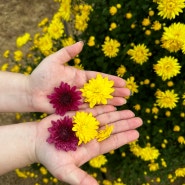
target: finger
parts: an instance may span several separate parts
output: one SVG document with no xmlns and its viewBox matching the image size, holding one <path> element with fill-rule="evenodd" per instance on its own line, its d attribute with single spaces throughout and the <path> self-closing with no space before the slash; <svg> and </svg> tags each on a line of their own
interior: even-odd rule
<svg viewBox="0 0 185 185">
<path fill-rule="evenodd" d="M 55 175 L 57 179 L 60 179 L 58 180 L 63 181 L 69 183 L 71 185 L 85 185 L 89 184 L 94 185 L 98 185 L 97 181 L 91 176 L 84 171 L 80 169 L 81 168 L 75 166 L 74 164 L 71 164 L 65 167 L 65 171 L 66 172 L 62 173 L 63 169 L 57 169 L 58 172 L 59 173 Z"/>
<path fill-rule="evenodd" d="M 99 72 L 91 71 L 86 71 L 87 79 L 87 81 L 93 78 L 97 78 L 96 77 L 98 73 L 102 75 L 104 77 L 108 77 L 108 79 L 114 81 L 114 87 L 124 87 L 126 84 L 125 80 L 121 78 L 116 76 L 103 73 Z"/>
<path fill-rule="evenodd" d="M 93 109 L 89 108 L 87 108 L 83 110 L 79 110 L 78 112 L 82 112 L 83 111 L 90 113 L 92 113 L 94 117 L 95 116 L 103 114 L 110 112 L 112 112 L 116 110 L 116 109 L 114 106 L 110 105 L 98 105 L 100 106 L 95 106 Z M 60 115 L 54 114 L 53 114 L 49 116 L 44 119 L 44 120 L 48 119 L 50 120 L 54 119 L 52 120 L 61 119 L 63 117 L 65 117 Z M 74 116 L 76 112 L 74 111 L 69 111 L 64 115 L 67 116 L 72 117 Z"/>
<path fill-rule="evenodd" d="M 105 140 L 101 142 L 100 141 L 99 155 L 102 154 L 106 153 L 112 150 L 114 150 L 120 147 L 133 141 L 138 139 L 139 137 L 139 132 L 136 130 L 129 130 L 127 131 L 111 135 L 110 137 Z"/>
<path fill-rule="evenodd" d="M 123 88 L 115 88 L 115 91 L 111 94 L 115 97 L 126 97 L 131 95 L 131 91 L 127 88 L 121 87 Z"/>
<path fill-rule="evenodd" d="M 141 118 L 137 117 L 133 117 L 135 118 L 132 118 L 124 120 L 117 121 L 113 123 L 112 123 L 108 125 L 113 125 L 113 129 L 112 134 L 114 134 L 126 131 L 135 129 L 141 126 L 143 122 L 142 122 Z M 100 129 L 104 129 L 105 126 L 104 126 Z"/>
<path fill-rule="evenodd" d="M 125 98 L 119 97 L 113 97 L 113 98 L 108 100 L 107 103 L 107 104 L 115 106 L 119 106 L 123 105 L 127 103 L 127 100 Z"/>
<path fill-rule="evenodd" d="M 138 139 L 139 135 L 138 131 L 136 130 L 131 130 L 127 131 L 111 135 L 110 137 L 105 140 L 98 142 L 95 140 L 92 141 L 78 148 L 82 155 L 80 156 L 86 156 L 84 157 L 79 158 L 79 164 L 77 165 L 81 166 L 82 165 L 91 159 L 99 155 L 104 154 L 112 150 L 114 150 L 128 143 Z M 93 151 L 92 149 L 93 147 Z"/>
<path fill-rule="evenodd" d="M 50 61 L 60 62 L 58 63 L 63 64 L 67 62 L 73 58 L 81 52 L 84 44 L 82 43 L 84 42 L 80 41 L 70 46 L 65 47 L 56 52 L 48 57 Z"/>
<path fill-rule="evenodd" d="M 99 115 L 108 113 L 109 112 L 113 112 L 117 109 L 113 106 L 111 105 L 98 105 L 100 106 L 96 106 L 93 108 L 87 108 L 83 110 L 79 110 L 79 112 L 82 111 L 89 112 L 87 113 L 92 113 L 95 117 Z"/>
<path fill-rule="evenodd" d="M 99 115 L 98 114 L 97 119 L 101 124 L 101 126 L 111 123 L 122 120 L 124 120 L 134 117 L 135 115 L 132 111 L 128 110 L 122 110 L 120 111 L 108 112 L 104 114 Z"/>
</svg>

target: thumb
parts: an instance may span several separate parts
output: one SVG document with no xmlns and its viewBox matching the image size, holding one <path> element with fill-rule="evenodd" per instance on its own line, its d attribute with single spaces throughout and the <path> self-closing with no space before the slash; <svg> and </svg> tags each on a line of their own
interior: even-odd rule
<svg viewBox="0 0 185 185">
<path fill-rule="evenodd" d="M 67 62 L 73 58 L 81 52 L 84 44 L 82 41 L 80 41 L 74 44 L 63 48 L 53 54 L 49 56 L 50 60 L 51 61 L 60 62 L 58 63 L 63 64 Z"/>
<path fill-rule="evenodd" d="M 65 169 L 65 175 L 61 173 L 56 176 L 57 179 L 62 181 L 65 182 L 69 183 L 71 185 L 88 185 L 86 184 L 94 185 L 98 185 L 98 183 L 94 178 L 84 171 L 82 170 L 78 167 L 72 164 L 73 165 L 71 165 L 66 168 Z M 67 168 L 71 170 L 70 171 L 68 170 L 67 169 Z M 59 169 L 58 171 L 60 171 Z"/>
</svg>

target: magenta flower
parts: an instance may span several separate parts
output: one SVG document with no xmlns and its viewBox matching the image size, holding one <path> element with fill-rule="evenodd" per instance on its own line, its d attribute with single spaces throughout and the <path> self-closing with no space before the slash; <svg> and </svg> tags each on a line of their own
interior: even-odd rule
<svg viewBox="0 0 185 185">
<path fill-rule="evenodd" d="M 76 88 L 76 86 L 74 86 L 71 88 L 67 83 L 61 82 L 60 86 L 54 88 L 54 92 L 50 95 L 46 96 L 50 99 L 50 103 L 53 104 L 53 108 L 55 108 L 55 113 L 60 115 L 62 116 L 68 111 L 74 111 L 78 110 L 78 106 L 82 104 L 81 99 L 81 91 L 77 91 Z"/>
<path fill-rule="evenodd" d="M 79 141 L 75 134 L 74 130 L 73 132 L 72 129 L 73 125 L 72 118 L 70 118 L 67 116 L 65 116 L 64 119 L 60 119 L 56 121 L 51 121 L 52 125 L 52 126 L 48 128 L 49 133 L 50 131 L 50 136 L 48 137 L 46 141 L 51 144 L 53 143 L 55 145 L 56 149 L 61 150 L 67 151 L 71 150 L 74 151 L 77 149 L 78 141 Z"/>
</svg>

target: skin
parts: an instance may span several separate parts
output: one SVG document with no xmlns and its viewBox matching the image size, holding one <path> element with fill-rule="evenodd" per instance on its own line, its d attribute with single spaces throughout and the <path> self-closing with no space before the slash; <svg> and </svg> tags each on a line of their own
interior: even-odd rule
<svg viewBox="0 0 185 185">
<path fill-rule="evenodd" d="M 72 86 L 76 86 L 78 89 L 82 88 L 84 83 L 88 82 L 91 78 L 95 78 L 98 72 L 81 70 L 74 68 L 65 64 L 81 52 L 83 47 L 83 42 L 78 42 L 72 46 L 66 47 L 51 55 L 45 58 L 36 68 L 32 73 L 28 76 L 21 74 L 6 72 L 0 72 L 1 85 L 0 92 L 0 105 L 2 105 L 0 108 L 0 112 L 39 112 L 54 113 L 54 110 L 48 100 L 47 96 L 53 92 L 53 88 L 59 86 L 62 81 L 67 83 Z M 124 87 L 126 82 L 121 78 L 111 75 L 100 73 L 103 75 L 114 81 L 114 88 L 113 99 L 109 100 L 108 104 L 116 106 L 122 105 L 126 103 L 125 96 L 130 96 L 130 90 Z M 80 109 L 87 108 L 87 104 L 84 102 Z"/>
<path fill-rule="evenodd" d="M 46 140 L 49 136 L 49 133 L 47 129 L 51 126 L 51 120 L 56 120 L 62 117 L 61 116 L 53 114 L 45 118 L 39 122 L 33 122 L 16 124 L 1 126 L 0 129 L 0 144 L 1 148 L 0 153 L 1 158 L 0 159 L 0 175 L 4 174 L 17 168 L 21 168 L 34 163 L 40 163 L 44 165 L 50 172 L 54 176 L 61 181 L 67 182 L 72 185 L 85 185 L 89 184 L 96 185 L 98 184 L 96 180 L 90 175 L 84 171 L 79 167 L 94 157 L 106 153 L 110 151 L 118 148 L 130 142 L 136 140 L 139 136 L 139 132 L 135 129 L 142 125 L 142 120 L 134 115 L 132 111 L 128 110 L 116 111 L 115 107 L 111 105 L 105 105 L 103 106 L 97 106 L 92 109 L 86 109 L 85 112 L 92 112 L 92 113 L 100 123 L 103 128 L 105 124 L 109 124 L 114 125 L 113 132 L 109 138 L 101 142 L 97 142 L 97 140 L 94 140 L 86 144 L 79 146 L 76 151 L 70 151 L 66 152 L 61 150 L 57 150 L 54 145 L 47 143 Z M 67 115 L 71 117 L 76 113 L 74 112 L 68 112 Z"/>
<path fill-rule="evenodd" d="M 88 104 L 84 103 L 80 106 L 80 111 L 92 112 L 92 113 L 100 122 L 101 128 L 108 124 L 114 125 L 114 130 L 109 138 L 101 142 L 94 140 L 86 144 L 82 144 L 76 151 L 71 151 L 67 152 L 63 151 L 59 151 L 52 145 L 46 142 L 46 140 L 49 136 L 48 128 L 51 126 L 51 121 L 61 118 L 61 116 L 54 114 L 54 110 L 47 97 L 47 96 L 53 92 L 53 88 L 60 85 L 61 81 L 65 82 L 72 86 L 76 86 L 79 90 L 89 79 L 96 77 L 97 72 L 80 70 L 70 66 L 67 66 L 66 63 L 80 53 L 83 47 L 83 42 L 77 42 L 76 44 L 62 49 L 55 53 L 45 58 L 29 76 L 26 76 L 22 74 L 6 72 L 0 72 L 1 87 L 0 90 L 0 112 L 44 112 L 52 114 L 40 121 L 36 121 L 9 125 L 0 126 L 0 157 L 0 176 L 17 168 L 21 168 L 34 163 L 41 163 L 49 170 L 51 174 L 60 180 L 68 183 L 72 185 L 84 185 L 88 184 L 97 185 L 97 181 L 79 167 L 92 158 L 118 148 L 134 140 L 138 139 L 139 135 L 137 128 L 143 124 L 141 118 L 135 116 L 133 112 L 129 110 L 116 111 L 115 106 L 120 106 L 126 103 L 125 97 L 130 95 L 129 89 L 125 88 L 125 81 L 118 77 L 100 73 L 103 75 L 114 81 L 114 89 L 113 98 L 108 101 L 108 105 L 102 105 L 96 106 L 92 109 L 88 108 Z M 72 111 L 65 114 L 71 117 L 76 113 Z"/>
</svg>

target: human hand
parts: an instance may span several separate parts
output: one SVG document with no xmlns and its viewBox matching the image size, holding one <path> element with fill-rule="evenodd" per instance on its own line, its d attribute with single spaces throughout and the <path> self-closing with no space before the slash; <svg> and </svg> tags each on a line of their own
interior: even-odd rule
<svg viewBox="0 0 185 185">
<path fill-rule="evenodd" d="M 36 112 L 54 113 L 54 110 L 47 97 L 49 95 L 53 92 L 54 87 L 58 87 L 62 81 L 69 84 L 71 86 L 76 86 L 78 90 L 83 87 L 84 83 L 88 82 L 91 78 L 95 78 L 98 72 L 81 70 L 75 68 L 64 64 L 73 58 L 81 52 L 83 46 L 83 42 L 78 42 L 72 46 L 66 47 L 51 55 L 45 58 L 32 73 L 28 78 L 28 87 L 30 107 Z M 108 104 L 112 105 L 117 106 L 123 105 L 127 101 L 123 98 L 130 95 L 130 89 L 124 88 L 125 84 L 124 80 L 118 77 L 101 73 L 103 76 L 107 76 L 109 79 L 114 81 L 114 87 L 115 91 L 114 91 L 112 99 L 108 100 Z M 83 103 L 79 108 L 81 109 L 87 107 L 87 104 Z"/>
<path fill-rule="evenodd" d="M 78 146 L 77 151 L 68 151 L 68 152 L 56 149 L 55 146 L 48 143 L 46 141 L 49 136 L 49 133 L 47 129 L 51 126 L 51 120 L 56 120 L 62 117 L 61 116 L 54 114 L 47 117 L 40 122 L 36 124 L 37 130 L 36 141 L 34 153 L 35 155 L 35 161 L 36 161 L 44 165 L 50 172 L 54 176 L 58 179 L 62 181 L 66 182 L 72 185 L 85 185 L 89 184 L 96 185 L 98 184 L 96 180 L 91 176 L 81 169 L 79 167 L 91 159 L 97 156 L 118 148 L 138 138 L 139 134 L 135 129 L 142 125 L 142 120 L 134 115 L 132 111 L 128 110 L 116 111 L 114 107 L 110 105 L 100 105 L 102 106 L 97 106 L 92 109 L 86 109 L 86 112 L 92 112 L 92 113 L 100 123 L 101 127 L 105 127 L 105 124 L 114 125 L 113 131 L 110 137 L 102 142 L 98 142 L 95 140 L 90 141 L 89 143 Z M 67 116 L 71 117 L 76 113 L 74 111 L 66 113 Z"/>
</svg>

